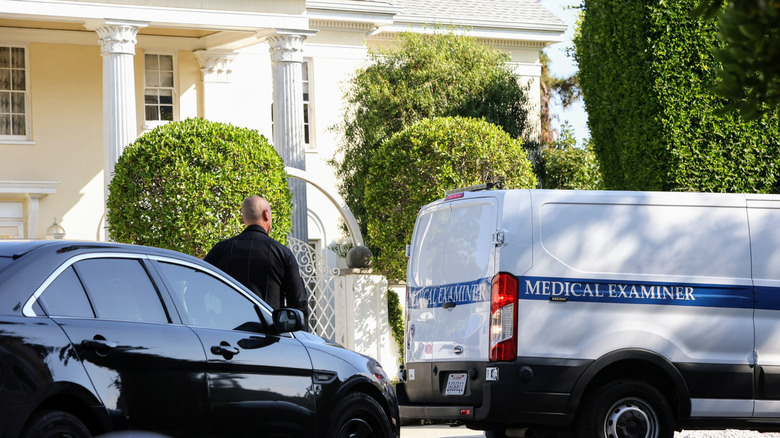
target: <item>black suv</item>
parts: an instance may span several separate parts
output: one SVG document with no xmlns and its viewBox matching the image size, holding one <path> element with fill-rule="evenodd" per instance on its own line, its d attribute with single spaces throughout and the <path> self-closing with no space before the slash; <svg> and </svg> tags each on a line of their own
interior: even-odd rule
<svg viewBox="0 0 780 438">
<path fill-rule="evenodd" d="M 304 324 L 302 312 L 291 309 L 273 309 L 226 274 L 199 259 L 168 250 L 110 243 L 51 241 L 0 241 L 0 437 L 45 437 L 84 438 L 117 430 L 151 431 L 177 437 L 399 437 L 398 405 L 392 386 L 378 362 L 300 330 Z"/>
</svg>

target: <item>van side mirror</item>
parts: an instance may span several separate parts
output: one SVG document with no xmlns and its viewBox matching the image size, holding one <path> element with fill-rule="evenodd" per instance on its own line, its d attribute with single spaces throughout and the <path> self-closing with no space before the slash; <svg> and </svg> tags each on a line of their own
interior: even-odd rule
<svg viewBox="0 0 780 438">
<path fill-rule="evenodd" d="M 273 310 L 273 324 L 275 333 L 284 333 L 302 330 L 304 327 L 304 315 L 300 310 L 288 308 L 282 308 Z"/>
</svg>

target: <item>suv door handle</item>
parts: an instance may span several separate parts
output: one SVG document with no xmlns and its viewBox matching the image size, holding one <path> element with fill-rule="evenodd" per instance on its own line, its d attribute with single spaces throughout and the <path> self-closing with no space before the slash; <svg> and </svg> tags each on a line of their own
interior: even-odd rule
<svg viewBox="0 0 780 438">
<path fill-rule="evenodd" d="M 224 358 L 229 360 L 235 355 L 239 353 L 239 349 L 235 347 L 229 346 L 231 345 L 223 340 L 218 346 L 212 346 L 210 349 L 212 354 L 219 355 L 223 356 Z"/>
<path fill-rule="evenodd" d="M 106 356 L 111 350 L 116 348 L 117 346 L 116 342 L 107 341 L 103 336 L 99 335 L 95 335 L 91 340 L 87 339 L 83 340 L 80 344 L 82 348 L 94 350 L 97 355 L 102 356 Z"/>
</svg>

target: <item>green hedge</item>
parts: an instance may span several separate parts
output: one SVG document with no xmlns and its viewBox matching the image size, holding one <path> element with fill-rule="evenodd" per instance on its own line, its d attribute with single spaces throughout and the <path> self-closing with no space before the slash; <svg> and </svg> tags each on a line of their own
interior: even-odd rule
<svg viewBox="0 0 780 438">
<path fill-rule="evenodd" d="M 712 91 L 719 65 L 711 53 L 717 43 L 717 22 L 693 18 L 691 12 L 699 0 L 654 1 L 634 0 L 585 0 L 580 29 L 575 37 L 576 55 L 594 148 L 602 170 L 605 186 L 610 189 L 651 190 L 687 189 L 712 192 L 778 192 L 780 176 L 780 127 L 776 118 L 766 117 L 747 123 L 735 113 L 716 115 L 726 103 Z"/>
<path fill-rule="evenodd" d="M 272 236 L 284 243 L 291 226 L 292 197 L 288 187 L 283 161 L 265 138 L 256 131 L 198 119 L 166 124 L 144 134 L 126 148 L 117 162 L 108 200 L 108 229 L 110 238 L 116 241 L 167 248 L 202 257 L 218 241 L 238 233 L 245 227 L 239 218 L 242 200 L 249 195 L 263 195 L 271 204 L 274 215 Z"/>
</svg>

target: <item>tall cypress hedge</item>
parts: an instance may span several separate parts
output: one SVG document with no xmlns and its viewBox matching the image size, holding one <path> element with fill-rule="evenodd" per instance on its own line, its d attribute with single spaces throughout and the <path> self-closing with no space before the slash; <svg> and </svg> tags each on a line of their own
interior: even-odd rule
<svg viewBox="0 0 780 438">
<path fill-rule="evenodd" d="M 711 192 L 780 192 L 780 125 L 776 117 L 765 116 L 755 121 L 746 122 L 736 113 L 716 114 L 726 103 L 712 92 L 718 65 L 711 51 L 717 43 L 717 24 L 715 20 L 704 21 L 691 16 L 699 0 L 583 0 L 583 15 L 579 31 L 575 38 L 575 56 L 579 64 L 581 82 L 594 148 L 602 169 L 605 186 L 610 189 L 643 190 L 691 190 Z"/>
</svg>

